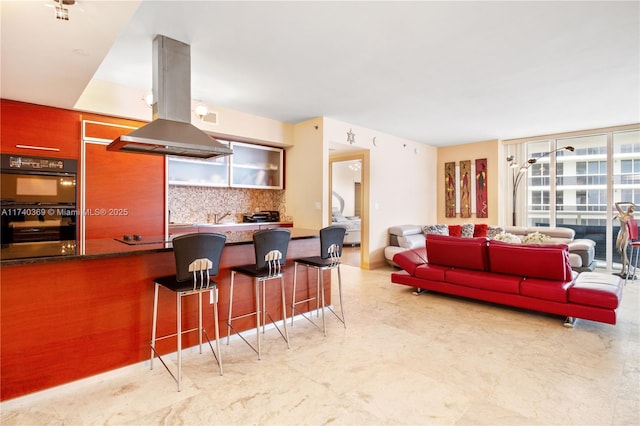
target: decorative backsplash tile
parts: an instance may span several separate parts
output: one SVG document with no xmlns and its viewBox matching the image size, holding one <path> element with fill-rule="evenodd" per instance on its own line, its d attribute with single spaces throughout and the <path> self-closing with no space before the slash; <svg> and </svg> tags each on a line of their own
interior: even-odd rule
<svg viewBox="0 0 640 426">
<path fill-rule="evenodd" d="M 170 185 L 168 191 L 168 207 L 170 214 L 170 222 L 177 223 L 204 223 L 213 221 L 214 214 L 220 215 L 230 213 L 222 222 L 232 221 L 237 222 L 242 222 L 242 215 L 259 211 L 272 210 L 280 212 L 281 221 L 292 221 L 292 218 L 287 216 L 285 210 L 285 190 L 279 190 L 202 187 Z"/>
</svg>

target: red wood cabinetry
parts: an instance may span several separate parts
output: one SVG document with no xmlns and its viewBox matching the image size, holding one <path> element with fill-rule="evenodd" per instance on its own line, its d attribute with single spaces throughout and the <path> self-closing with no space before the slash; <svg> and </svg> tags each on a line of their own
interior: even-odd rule
<svg viewBox="0 0 640 426">
<path fill-rule="evenodd" d="M 81 127 L 80 122 L 80 114 L 74 111 L 2 99 L 0 103 L 0 148 L 3 153 L 7 153 L 36 156 L 78 159 L 80 155 Z"/>
<path fill-rule="evenodd" d="M 165 156 L 156 156 L 107 151 L 106 144 L 120 135 L 131 131 L 129 127 L 113 126 L 108 123 L 85 123 L 85 186 L 84 190 L 85 202 L 85 239 L 120 237 L 124 235 L 160 236 L 164 234 L 165 215 L 164 211 L 165 191 Z"/>
</svg>

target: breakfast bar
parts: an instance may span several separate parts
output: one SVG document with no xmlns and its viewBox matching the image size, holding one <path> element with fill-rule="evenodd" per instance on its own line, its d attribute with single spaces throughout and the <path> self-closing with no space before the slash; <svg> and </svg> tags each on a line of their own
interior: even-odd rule
<svg viewBox="0 0 640 426">
<path fill-rule="evenodd" d="M 1 335 L 2 349 L 1 399 L 6 400 L 147 360 L 150 354 L 149 343 L 151 337 L 154 278 L 175 273 L 175 265 L 170 240 L 146 238 L 142 241 L 129 243 L 108 238 L 85 241 L 84 254 L 59 257 L 18 259 L 2 261 Z M 255 262 L 252 241 L 253 231 L 226 231 L 227 241 L 216 280 L 219 284 L 219 319 L 223 325 L 228 314 L 230 267 Z M 293 258 L 318 255 L 320 248 L 319 231 L 292 228 L 285 275 L 287 301 L 291 300 L 293 284 Z M 160 292 L 159 331 L 175 329 L 175 297 L 169 293 Z M 248 278 L 237 278 L 234 296 L 234 311 L 250 310 L 254 303 L 253 288 Z M 197 299 L 186 298 L 183 304 L 183 328 L 190 328 L 197 323 Z M 280 292 L 267 289 L 267 305 L 275 320 L 282 318 Z M 298 275 L 298 291 L 302 297 L 307 292 L 306 279 L 311 280 L 311 288 L 315 287 L 316 273 Z M 158 348 L 161 353 L 175 352 L 175 340 L 167 339 Z M 205 328 L 213 330 L 212 312 L 205 305 L 203 317 Z M 251 318 L 233 324 L 236 329 L 245 330 L 256 327 Z M 197 332 L 183 338 L 184 348 L 197 344 Z M 226 336 L 227 328 L 220 326 L 221 336 Z M 330 283 L 330 273 L 323 280 Z M 328 285 L 326 297 L 331 297 Z"/>
</svg>

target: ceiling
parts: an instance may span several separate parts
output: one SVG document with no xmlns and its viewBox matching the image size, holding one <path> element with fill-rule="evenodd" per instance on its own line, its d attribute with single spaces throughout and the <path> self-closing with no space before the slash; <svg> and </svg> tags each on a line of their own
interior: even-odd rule
<svg viewBox="0 0 640 426">
<path fill-rule="evenodd" d="M 123 104 L 140 101 L 139 91 L 150 91 L 152 83 L 151 47 L 154 36 L 160 34 L 191 44 L 192 98 L 207 104 L 292 123 L 322 116 L 438 147 L 494 139 L 506 139 L 640 122 L 640 2 L 585 1 L 557 2 L 536 1 L 486 2 L 380 2 L 110 1 L 79 0 L 69 8 L 69 22 L 54 19 L 54 0 L 1 1 L 1 97 L 65 108 L 86 104 L 84 90 L 90 82 L 108 82 L 131 90 L 131 98 L 120 99 Z M 98 111 L 121 116 L 121 111 Z"/>
</svg>

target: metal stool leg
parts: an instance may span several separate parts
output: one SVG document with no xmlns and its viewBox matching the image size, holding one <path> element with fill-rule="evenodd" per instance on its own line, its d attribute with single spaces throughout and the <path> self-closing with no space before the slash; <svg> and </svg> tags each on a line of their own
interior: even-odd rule
<svg viewBox="0 0 640 426">
<path fill-rule="evenodd" d="M 318 276 L 316 282 L 316 294 L 315 298 L 316 302 L 316 317 L 320 317 L 320 297 L 319 297 L 321 289 L 323 290 L 325 285 L 321 282 L 320 278 L 321 270 L 320 268 L 314 268 L 317 270 Z M 324 306 L 324 302 L 322 302 L 322 309 L 324 310 L 325 304 Z M 324 312 L 322 314 L 324 317 Z M 324 323 L 324 318 L 323 321 Z"/>
<path fill-rule="evenodd" d="M 255 287 L 256 309 L 256 324 L 257 338 L 258 358 L 260 361 L 261 357 L 261 347 L 260 324 L 260 307 L 261 309 L 260 302 L 260 291 L 259 280 L 255 278 Z M 264 309 L 264 307 L 261 308 Z"/>
<path fill-rule="evenodd" d="M 286 310 L 285 289 L 284 277 L 280 277 L 281 287 L 282 306 L 283 316 L 283 326 L 285 335 L 285 339 L 287 344 L 287 348 L 290 348 L 289 337 L 286 323 L 287 321 Z"/>
<path fill-rule="evenodd" d="M 182 349 L 182 327 L 181 300 L 181 296 L 179 292 L 178 292 L 176 297 L 177 301 L 177 365 L 177 373 L 178 391 L 181 391 L 181 378 L 182 376 L 181 371 Z"/>
<path fill-rule="evenodd" d="M 216 342 L 217 359 L 220 371 L 220 375 L 223 376 L 222 360 L 220 346 L 219 326 L 218 311 L 218 289 L 216 285 L 216 288 L 212 290 L 212 296 L 214 299 L 213 307 L 214 317 L 214 324 L 215 330 L 214 330 Z"/>
<path fill-rule="evenodd" d="M 204 328 L 203 329 L 202 318 L 202 293 L 198 293 L 198 326 L 199 348 L 199 353 L 202 354 L 202 336 Z"/>
<path fill-rule="evenodd" d="M 317 267 L 317 292 L 320 292 L 321 303 L 322 311 L 322 315 L 323 331 L 325 338 L 327 335 L 326 330 L 325 309 L 326 305 L 325 298 L 323 270 Z"/>
<path fill-rule="evenodd" d="M 154 298 L 153 318 L 152 323 L 152 332 L 150 360 L 150 369 L 153 370 L 153 363 L 155 355 L 154 352 L 156 340 L 157 330 L 156 332 L 157 322 L 158 300 L 159 284 L 155 283 Z"/>
<path fill-rule="evenodd" d="M 334 309 L 330 306 L 328 306 L 328 308 L 343 324 L 344 328 L 346 328 L 346 323 L 344 313 L 343 303 L 342 286 L 341 274 L 340 267 L 338 266 L 334 268 L 337 269 L 338 279 L 338 286 L 339 298 L 340 308 L 341 314 L 339 315 L 336 313 Z"/>
<path fill-rule="evenodd" d="M 346 322 L 344 314 L 343 303 L 342 283 L 341 276 L 341 271 L 339 265 L 337 268 L 338 277 L 339 295 L 341 314 L 342 318 L 341 321 L 342 321 L 345 328 L 346 328 Z"/>
<path fill-rule="evenodd" d="M 232 313 L 233 299 L 234 285 L 235 271 L 232 271 L 231 274 L 230 290 L 229 307 L 228 315 L 227 328 L 227 345 L 229 345 L 230 341 L 231 329 Z"/>
<path fill-rule="evenodd" d="M 294 261 L 294 279 L 293 284 L 292 301 L 291 308 L 292 306 L 291 317 L 291 326 L 293 326 L 293 324 L 295 313 L 296 298 L 297 278 L 297 269 L 298 263 Z"/>
</svg>

